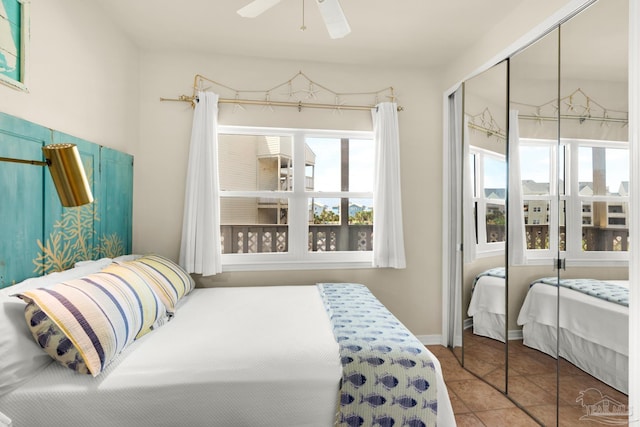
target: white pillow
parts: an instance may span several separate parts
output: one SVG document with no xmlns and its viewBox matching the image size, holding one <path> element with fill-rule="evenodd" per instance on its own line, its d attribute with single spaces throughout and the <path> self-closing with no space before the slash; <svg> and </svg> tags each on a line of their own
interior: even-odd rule
<svg viewBox="0 0 640 427">
<path fill-rule="evenodd" d="M 40 288 L 46 288 L 58 283 L 69 280 L 73 280 L 92 273 L 98 272 L 112 263 L 112 259 L 108 258 L 104 258 L 96 261 L 82 261 L 76 264 L 81 264 L 71 269 L 59 272 L 56 272 L 43 276 L 27 279 L 15 285 L 6 288 L 0 289 L 0 293 L 7 295 L 15 295 L 30 290 Z"/>
<path fill-rule="evenodd" d="M 12 423 L 11 419 L 9 418 L 1 412 L 0 413 L 0 426 L 11 427 Z"/>
<path fill-rule="evenodd" d="M 102 260 L 61 272 L 53 273 L 45 276 L 28 279 L 18 284 L 0 290 L 0 396 L 17 387 L 31 378 L 40 370 L 50 364 L 52 360 L 34 341 L 25 321 L 24 310 L 27 303 L 17 298 L 9 296 L 32 289 L 50 287 L 59 282 L 76 279 L 92 273 L 98 272 L 111 263 L 110 258 L 108 261 Z"/>
<path fill-rule="evenodd" d="M 117 257 L 112 260 L 115 262 L 123 262 L 137 260 L 137 259 L 142 257 L 144 255 L 136 254 L 130 254 L 128 255 L 124 255 Z"/>
<path fill-rule="evenodd" d="M 102 258 L 98 260 L 87 260 L 79 261 L 74 264 L 74 267 L 81 267 L 93 265 L 104 265 L 104 266 L 108 265 L 112 262 L 112 258 Z"/>
<path fill-rule="evenodd" d="M 40 370 L 51 363 L 52 359 L 36 344 L 25 322 L 24 311 L 26 304 L 19 299 L 0 294 L 0 397 L 29 379 Z"/>
</svg>

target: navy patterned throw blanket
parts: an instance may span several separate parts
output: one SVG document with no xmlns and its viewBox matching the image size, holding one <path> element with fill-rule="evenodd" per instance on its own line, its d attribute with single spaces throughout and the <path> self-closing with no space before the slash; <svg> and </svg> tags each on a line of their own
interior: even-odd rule
<svg viewBox="0 0 640 427">
<path fill-rule="evenodd" d="M 336 339 L 339 344 L 343 371 L 341 383 L 339 407 L 335 424 L 352 427 L 371 426 L 389 427 L 394 426 L 425 427 L 437 425 L 437 388 L 435 367 L 423 344 L 404 327 L 373 295 L 364 285 L 345 283 L 325 283 L 317 284 L 332 325 Z"/>
<path fill-rule="evenodd" d="M 628 307 L 629 303 L 629 289 L 623 286 L 594 279 L 560 279 L 560 286 L 562 286 L 579 292 Z M 559 285 L 556 277 L 548 277 L 535 280 L 530 286 L 540 283 L 555 286 Z"/>
</svg>

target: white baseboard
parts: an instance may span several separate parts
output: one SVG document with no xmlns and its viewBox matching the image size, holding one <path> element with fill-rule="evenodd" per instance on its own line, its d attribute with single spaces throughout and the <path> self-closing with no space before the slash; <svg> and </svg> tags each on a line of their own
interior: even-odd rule
<svg viewBox="0 0 640 427">
<path fill-rule="evenodd" d="M 442 335 L 417 335 L 419 336 L 415 336 L 425 345 L 446 345 L 443 343 L 443 339 Z"/>
<path fill-rule="evenodd" d="M 442 335 L 417 335 L 416 337 L 425 345 L 446 345 L 443 341 Z M 508 340 L 522 340 L 523 338 L 522 330 L 508 330 Z M 469 326 L 467 326 L 467 320 L 464 321 L 465 330 L 472 326 L 472 322 L 473 321 L 469 322 Z"/>
<path fill-rule="evenodd" d="M 473 318 L 465 318 L 463 322 L 463 329 L 466 330 L 473 327 Z"/>
<path fill-rule="evenodd" d="M 522 340 L 523 338 L 523 334 L 521 329 L 519 330 L 509 330 L 508 333 L 508 339 L 511 340 Z"/>
</svg>

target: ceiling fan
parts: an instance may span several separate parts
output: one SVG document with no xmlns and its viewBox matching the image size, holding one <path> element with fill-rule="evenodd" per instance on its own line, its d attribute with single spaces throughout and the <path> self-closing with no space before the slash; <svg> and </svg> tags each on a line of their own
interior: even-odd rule
<svg viewBox="0 0 640 427">
<path fill-rule="evenodd" d="M 351 31 L 349 24 L 338 0 L 314 0 L 317 4 L 330 36 L 333 39 L 341 38 L 349 34 Z M 254 0 L 236 12 L 243 17 L 253 18 L 258 16 L 267 10 L 278 4 L 282 0 Z M 303 25 L 302 29 L 306 28 Z"/>
</svg>

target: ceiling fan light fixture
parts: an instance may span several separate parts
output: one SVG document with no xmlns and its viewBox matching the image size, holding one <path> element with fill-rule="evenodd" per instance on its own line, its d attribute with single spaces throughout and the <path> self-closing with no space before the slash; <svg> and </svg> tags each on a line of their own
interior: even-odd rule
<svg viewBox="0 0 640 427">
<path fill-rule="evenodd" d="M 254 18 L 260 15 L 267 10 L 278 4 L 282 0 L 255 0 L 253 1 L 237 11 L 240 16 L 248 18 Z"/>
<path fill-rule="evenodd" d="M 338 0 L 316 0 L 319 9 L 323 20 L 330 36 L 333 39 L 343 38 L 351 32 L 350 26 Z M 254 0 L 237 11 L 240 16 L 248 18 L 254 18 L 281 2 L 281 0 Z M 303 22 L 300 28 L 303 32 L 306 28 L 304 22 L 304 0 L 303 1 Z"/>
<path fill-rule="evenodd" d="M 332 39 L 343 38 L 351 32 L 351 29 L 346 17 L 338 0 L 316 0 L 322 17 L 324 21 L 329 34 Z"/>
</svg>

